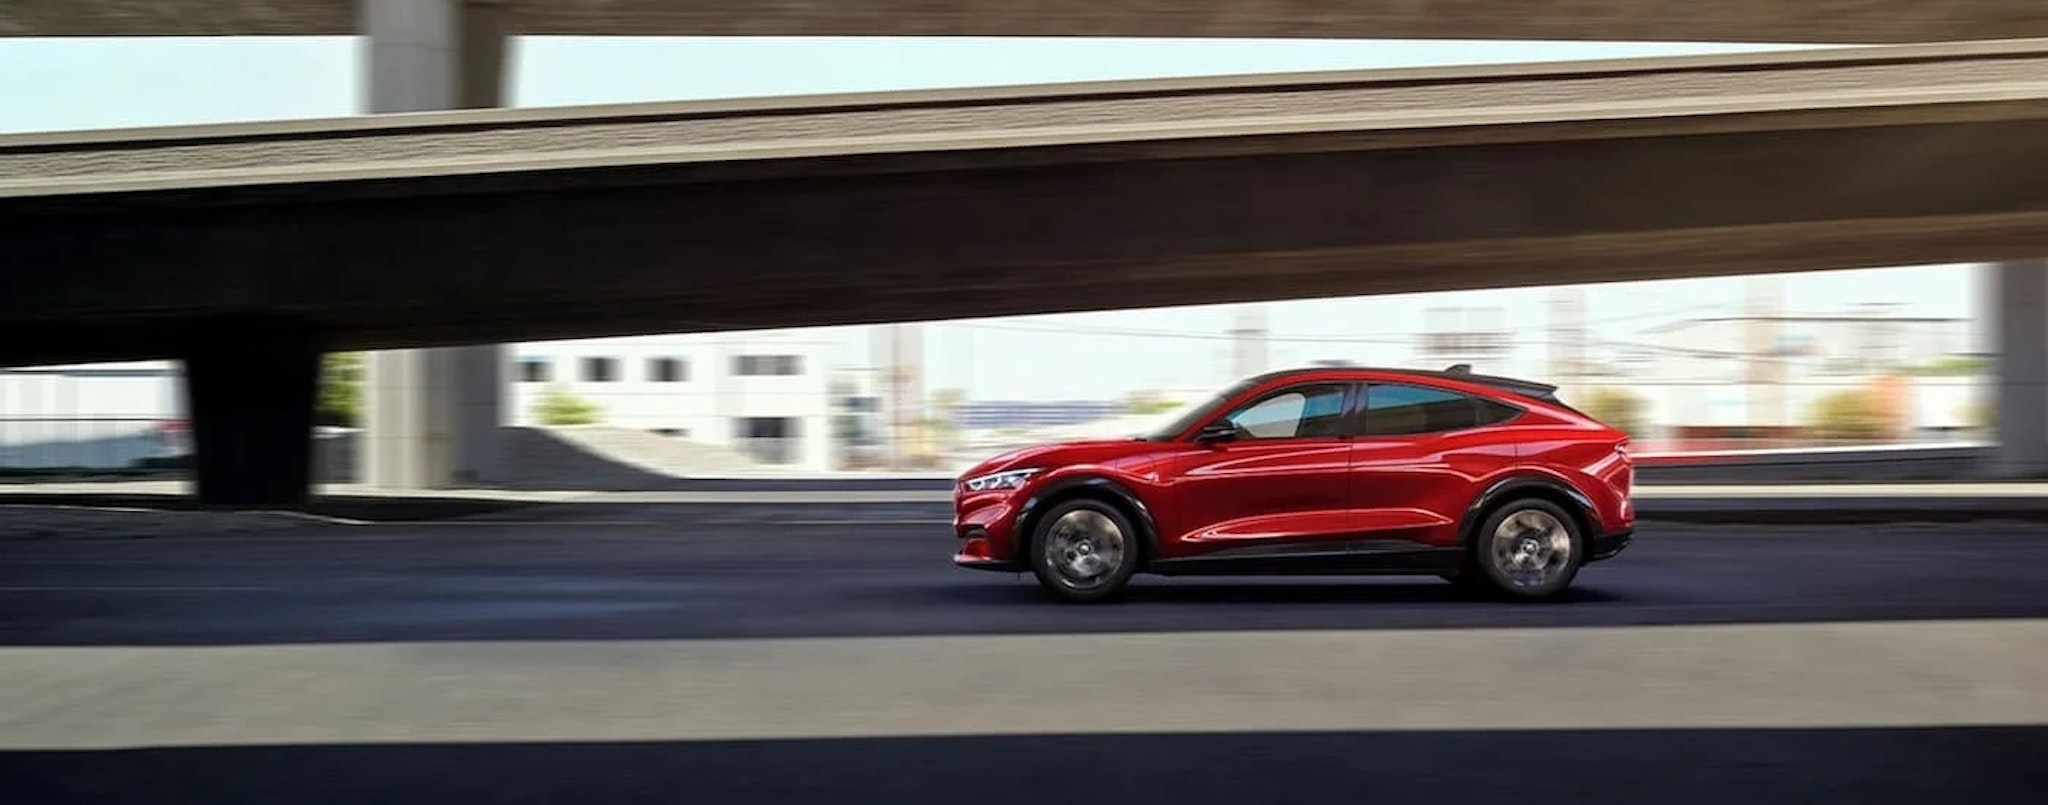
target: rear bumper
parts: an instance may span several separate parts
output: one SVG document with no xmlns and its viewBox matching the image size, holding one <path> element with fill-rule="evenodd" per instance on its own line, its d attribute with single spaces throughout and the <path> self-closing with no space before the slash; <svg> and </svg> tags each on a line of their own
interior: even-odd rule
<svg viewBox="0 0 2048 805">
<path fill-rule="evenodd" d="M 1587 561 L 1589 563 L 1601 561 L 1612 558 L 1620 553 L 1632 544 L 1635 528 L 1631 527 L 1591 538 L 1588 545 L 1589 555 Z"/>
</svg>

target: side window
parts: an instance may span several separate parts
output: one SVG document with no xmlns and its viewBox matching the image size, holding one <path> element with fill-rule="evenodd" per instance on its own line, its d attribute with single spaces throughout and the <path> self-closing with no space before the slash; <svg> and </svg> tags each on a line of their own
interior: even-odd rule
<svg viewBox="0 0 2048 805">
<path fill-rule="evenodd" d="M 1290 388 L 1267 396 L 1227 416 L 1226 420 L 1238 429 L 1239 438 L 1254 439 L 1316 438 L 1338 436 L 1342 422 L 1346 387 L 1343 383 Z"/>
<path fill-rule="evenodd" d="M 1504 423 L 1515 418 L 1522 413 L 1521 409 L 1501 403 L 1481 398 L 1471 398 L 1475 408 L 1475 416 L 1474 427 L 1481 427 Z"/>
<path fill-rule="evenodd" d="M 1498 423 L 1513 417 L 1518 412 L 1512 408 L 1451 391 L 1401 384 L 1374 384 L 1368 388 L 1363 434 L 1381 436 L 1432 433 L 1463 429 Z"/>
</svg>

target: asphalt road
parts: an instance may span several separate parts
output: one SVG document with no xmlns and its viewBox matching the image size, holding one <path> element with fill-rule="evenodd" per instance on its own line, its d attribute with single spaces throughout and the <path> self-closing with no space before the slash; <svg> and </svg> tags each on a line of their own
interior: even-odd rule
<svg viewBox="0 0 2048 805">
<path fill-rule="evenodd" d="M 1630 552 L 1586 571 L 1570 601 L 1532 606 L 1465 599 L 1437 580 L 1141 580 L 1127 603 L 1070 607 L 1042 601 L 1028 579 L 952 569 L 942 507 L 900 506 L 568 506 L 433 524 L 291 526 L 285 531 L 207 536 L 0 539 L 0 799 L 10 802 L 878 802 L 1456 802 L 1560 798 L 1577 802 L 2039 802 L 2048 772 L 2048 542 L 2033 524 L 1823 527 L 1649 525 Z"/>
</svg>

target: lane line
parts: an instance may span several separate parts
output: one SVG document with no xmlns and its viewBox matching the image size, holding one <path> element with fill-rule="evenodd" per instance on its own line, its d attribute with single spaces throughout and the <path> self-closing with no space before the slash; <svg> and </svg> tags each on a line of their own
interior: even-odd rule
<svg viewBox="0 0 2048 805">
<path fill-rule="evenodd" d="M 932 526 L 937 525 L 950 526 L 955 522 L 950 518 L 876 518 L 862 519 L 761 519 L 757 520 L 745 519 L 699 521 L 699 525 L 740 526 Z"/>
<path fill-rule="evenodd" d="M 1669 626 L 770 639 L 389 643 L 305 646 L 0 648 L 0 674 L 20 701 L 62 703 L 0 712 L 0 749 L 76 749 L 214 744 L 772 739 L 940 735 L 1545 729 L 1863 728 L 2048 724 L 2048 620 Z"/>
<path fill-rule="evenodd" d="M 138 585 L 0 585 L 0 593 L 40 592 L 260 592 L 281 591 L 288 588 L 269 586 L 258 586 Z"/>
<path fill-rule="evenodd" d="M 429 520 L 368 522 L 364 525 L 384 527 L 402 526 L 407 527 L 483 527 L 487 526 L 528 527 L 557 526 L 566 528 L 600 526 L 615 527 L 678 525 L 676 521 L 642 520 L 592 520 L 567 519 L 563 520 Z"/>
</svg>

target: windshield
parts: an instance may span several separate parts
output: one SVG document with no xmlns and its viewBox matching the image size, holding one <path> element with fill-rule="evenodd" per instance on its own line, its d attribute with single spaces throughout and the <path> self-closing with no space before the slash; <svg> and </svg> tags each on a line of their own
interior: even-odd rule
<svg viewBox="0 0 2048 805">
<path fill-rule="evenodd" d="M 1167 441 L 1213 414 L 1232 399 L 1253 387 L 1258 379 L 1254 378 L 1242 381 L 1227 388 L 1185 411 L 1157 429 L 1135 438 L 1146 441 Z"/>
</svg>

